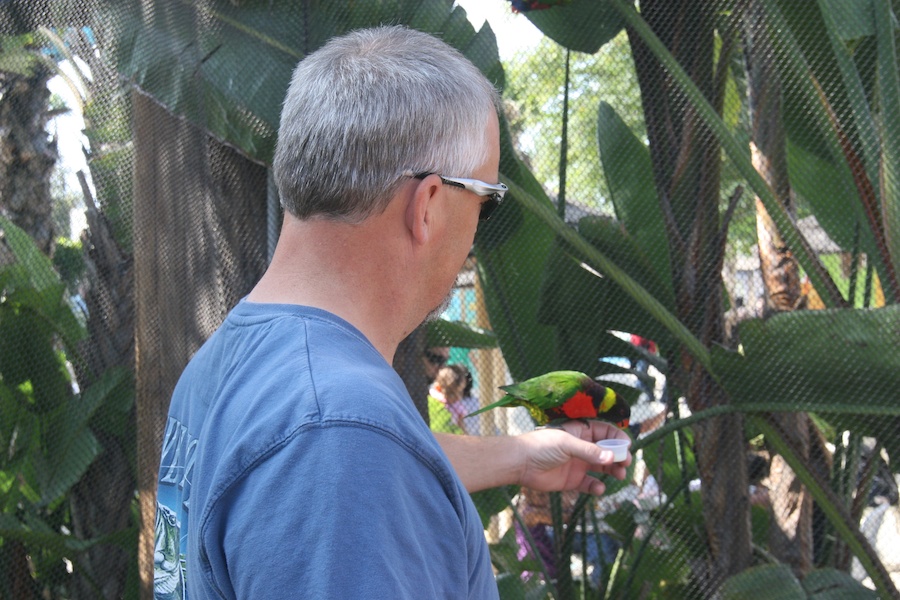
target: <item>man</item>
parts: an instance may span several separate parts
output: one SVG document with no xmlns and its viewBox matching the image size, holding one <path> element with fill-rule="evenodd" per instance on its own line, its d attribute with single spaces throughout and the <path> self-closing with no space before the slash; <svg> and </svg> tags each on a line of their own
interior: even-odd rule
<svg viewBox="0 0 900 600">
<path fill-rule="evenodd" d="M 400 27 L 359 31 L 330 42 L 298 65 L 285 100 L 274 169 L 285 212 L 283 230 L 268 271 L 188 365 L 173 395 L 161 461 L 157 551 L 157 592 L 176 596 L 184 586 L 189 598 L 496 598 L 498 594 L 479 518 L 467 492 L 507 484 L 602 493 L 603 484 L 585 474 L 589 469 L 624 478 L 624 468 L 592 443 L 595 439 L 625 435 L 609 425 L 576 423 L 515 437 L 434 436 L 417 413 L 400 377 L 390 367 L 397 345 L 429 315 L 438 315 L 472 243 L 477 223 L 500 200 L 497 94 L 480 72 L 461 55 L 433 37 Z M 182 557 L 174 556 L 172 537 L 181 538 Z M 473 179 L 457 187 L 449 177 Z"/>
</svg>

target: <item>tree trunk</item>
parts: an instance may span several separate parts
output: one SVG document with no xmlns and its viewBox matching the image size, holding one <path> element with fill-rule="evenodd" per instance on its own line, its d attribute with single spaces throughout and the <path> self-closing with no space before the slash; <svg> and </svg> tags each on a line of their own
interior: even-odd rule
<svg viewBox="0 0 900 600">
<path fill-rule="evenodd" d="M 658 61 L 635 33 L 628 31 L 641 93 L 656 187 L 666 220 L 675 289 L 677 317 L 708 347 L 724 341 L 721 268 L 724 255 L 724 234 L 720 229 L 720 146 Z M 704 573 L 698 573 L 698 584 L 712 594 L 724 579 L 745 569 L 750 563 L 751 540 L 749 521 L 749 500 L 743 427 L 740 415 L 728 415 L 700 422 L 695 428 L 695 454 L 700 475 L 707 540 L 711 555 Z M 688 0 L 643 0 L 640 13 L 710 101 L 721 113 L 723 70 L 731 49 L 726 38 L 719 69 L 714 68 L 714 19 L 719 3 L 699 3 Z M 670 363 L 674 368 L 670 375 L 676 387 L 685 393 L 690 409 L 694 412 L 729 402 L 726 394 L 693 357 L 685 351 Z"/>
<path fill-rule="evenodd" d="M 171 394 L 184 366 L 224 318 L 228 310 L 249 291 L 253 283 L 261 277 L 266 265 L 266 169 L 241 157 L 235 151 L 211 139 L 199 129 L 171 115 L 144 94 L 133 94 L 135 161 L 134 235 L 135 245 L 136 389 L 138 440 L 138 483 L 141 518 L 139 557 L 142 599 L 152 599 L 157 476 L 163 432 Z"/>
<path fill-rule="evenodd" d="M 775 52 L 767 22 L 764 3 L 760 0 L 750 0 L 745 16 L 745 50 L 751 123 L 751 152 L 754 166 L 767 182 L 790 214 L 795 214 L 788 175 L 786 152 L 786 138 L 782 120 L 780 77 L 775 66 Z M 774 555 L 790 566 L 799 577 L 805 576 L 813 566 L 812 497 L 799 481 L 790 467 L 780 455 L 774 455 L 770 470 L 770 492 L 772 515 L 770 534 L 770 548 Z M 798 264 L 760 199 L 756 197 L 758 246 L 760 264 L 766 295 L 766 313 L 790 311 L 800 307 L 804 298 L 801 293 Z M 789 437 L 805 462 L 810 458 L 810 422 L 806 413 L 775 413 L 771 417 L 778 429 Z"/>
<path fill-rule="evenodd" d="M 46 129 L 49 118 L 49 91 L 47 85 L 51 73 L 44 65 L 34 64 L 34 74 L 27 76 L 0 70 L 0 212 L 27 233 L 47 256 L 52 256 L 55 234 L 51 217 L 52 206 L 50 188 L 50 177 L 58 157 L 55 137 L 51 139 Z"/>
<path fill-rule="evenodd" d="M 84 297 L 88 313 L 88 336 L 81 346 L 83 361 L 76 366 L 78 380 L 83 389 L 97 381 L 108 369 L 116 367 L 132 370 L 134 357 L 133 284 L 132 257 L 121 249 L 114 239 L 104 215 L 97 210 L 84 173 L 78 172 L 85 201 L 88 226 L 82 236 L 88 274 L 84 287 Z M 71 491 L 70 506 L 74 534 L 80 539 L 94 539 L 126 530 L 132 525 L 132 500 L 136 484 L 133 465 L 134 408 L 121 416 L 121 435 L 114 435 L 101 428 L 94 428 L 93 432 L 101 443 L 103 451 Z M 78 556 L 79 569 L 75 572 L 72 593 L 74 598 L 121 598 L 125 591 L 129 562 L 135 555 L 120 545 L 103 544 L 95 546 Z M 131 394 L 130 388 L 117 391 L 123 394 Z"/>
</svg>

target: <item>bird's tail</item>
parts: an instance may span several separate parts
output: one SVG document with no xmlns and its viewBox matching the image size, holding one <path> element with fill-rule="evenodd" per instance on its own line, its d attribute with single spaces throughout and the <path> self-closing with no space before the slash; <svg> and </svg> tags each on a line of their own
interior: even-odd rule
<svg viewBox="0 0 900 600">
<path fill-rule="evenodd" d="M 464 416 L 469 417 L 477 415 L 492 409 L 504 406 L 511 406 L 511 399 L 509 396 L 505 396 L 505 397 L 493 403 L 486 406 L 480 408 Z"/>
</svg>

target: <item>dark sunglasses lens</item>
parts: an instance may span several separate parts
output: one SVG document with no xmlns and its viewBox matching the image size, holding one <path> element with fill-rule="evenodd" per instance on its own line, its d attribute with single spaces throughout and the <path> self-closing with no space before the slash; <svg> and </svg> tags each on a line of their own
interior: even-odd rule
<svg viewBox="0 0 900 600">
<path fill-rule="evenodd" d="M 480 221 L 485 221 L 489 220 L 491 216 L 500 203 L 497 198 L 497 194 L 491 194 L 486 202 L 482 203 L 479 218 Z"/>
<path fill-rule="evenodd" d="M 447 358 L 441 355 L 426 351 L 425 354 L 427 360 L 433 365 L 438 367 L 442 366 L 447 362 Z"/>
</svg>

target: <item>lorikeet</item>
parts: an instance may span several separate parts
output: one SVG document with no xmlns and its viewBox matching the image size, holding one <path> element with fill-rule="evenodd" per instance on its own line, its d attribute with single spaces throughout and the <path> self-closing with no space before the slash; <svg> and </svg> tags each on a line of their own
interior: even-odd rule
<svg viewBox="0 0 900 600">
<path fill-rule="evenodd" d="M 552 420 L 567 419 L 598 419 L 614 423 L 621 428 L 627 427 L 630 416 L 630 406 L 610 388 L 602 385 L 583 373 L 576 371 L 554 371 L 522 382 L 500 387 L 507 394 L 503 398 L 470 414 L 475 415 L 494 408 L 505 406 L 511 407 L 524 406 L 539 425 L 545 425 Z"/>
</svg>

